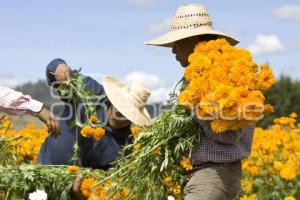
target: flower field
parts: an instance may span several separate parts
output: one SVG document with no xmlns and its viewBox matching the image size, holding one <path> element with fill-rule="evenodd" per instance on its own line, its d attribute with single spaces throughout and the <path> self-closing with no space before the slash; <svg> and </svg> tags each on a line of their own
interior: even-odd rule
<svg viewBox="0 0 300 200">
<path fill-rule="evenodd" d="M 294 112 L 291 116 L 279 118 L 274 121 L 274 125 L 268 129 L 256 128 L 253 143 L 252 153 L 248 159 L 243 161 L 243 171 L 242 190 L 239 198 L 242 200 L 267 199 L 283 199 L 287 200 L 300 199 L 300 126 L 296 124 L 296 115 Z M 18 138 L 9 142 L 11 150 L 15 156 L 14 158 L 19 165 L 27 163 L 36 164 L 39 148 L 47 136 L 47 132 L 46 128 L 40 129 L 31 124 L 20 130 L 14 130 L 8 118 L 2 121 L 0 132 L 0 137 L 9 139 Z M 92 190 L 91 186 L 98 182 L 95 180 L 104 179 L 97 171 L 88 173 L 95 173 L 94 179 L 89 175 L 85 178 L 81 187 L 84 195 L 92 199 L 105 196 L 105 186 L 98 186 Z M 72 177 L 69 181 L 73 179 L 76 174 L 80 173 L 80 169 L 76 167 L 64 168 L 61 171 L 65 171 L 66 175 Z M 172 185 L 172 178 L 167 176 L 164 180 L 164 185 Z M 182 159 L 182 165 L 189 169 L 188 161 Z M 125 199 L 127 192 L 125 189 L 119 197 L 121 199 Z M 180 193 L 180 188 L 173 188 L 174 195 Z M 138 130 L 134 128 L 135 135 L 137 135 Z M 0 178 L 0 186 L 2 182 Z M 105 184 L 113 184 L 108 182 Z"/>
</svg>

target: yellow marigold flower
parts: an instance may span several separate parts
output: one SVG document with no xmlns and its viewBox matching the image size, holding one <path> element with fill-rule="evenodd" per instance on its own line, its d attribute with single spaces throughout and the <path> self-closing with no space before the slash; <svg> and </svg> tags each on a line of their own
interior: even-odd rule
<svg viewBox="0 0 300 200">
<path fill-rule="evenodd" d="M 274 168 L 278 171 L 280 171 L 283 167 L 284 166 L 282 162 L 278 161 L 275 161 L 274 164 Z"/>
<path fill-rule="evenodd" d="M 294 112 L 290 114 L 290 117 L 293 118 L 297 118 L 298 115 Z"/>
<path fill-rule="evenodd" d="M 192 167 L 190 160 L 184 156 L 183 156 L 180 162 L 181 166 L 187 171 L 189 171 L 193 169 L 193 165 Z"/>
<path fill-rule="evenodd" d="M 81 191 L 84 196 L 88 198 L 89 197 L 90 197 L 92 190 L 91 192 L 91 187 L 97 182 L 92 178 L 86 178 L 88 179 L 84 179 L 81 185 Z"/>
<path fill-rule="evenodd" d="M 178 183 L 174 186 L 176 187 L 171 188 L 171 190 L 174 196 L 177 197 L 181 195 L 181 187 Z"/>
<path fill-rule="evenodd" d="M 172 177 L 168 176 L 164 178 L 162 182 L 164 184 L 162 185 L 168 186 L 172 184 Z"/>
<path fill-rule="evenodd" d="M 89 121 L 92 123 L 96 123 L 98 120 L 98 119 L 96 115 L 92 115 L 89 117 Z"/>
<path fill-rule="evenodd" d="M 5 127 L 10 127 L 8 126 L 12 127 L 12 124 L 10 120 L 8 119 L 6 119 L 3 123 L 2 121 L 2 126 Z"/>
<path fill-rule="evenodd" d="M 257 199 L 256 194 L 254 194 L 247 196 L 248 195 L 244 195 L 239 199 L 242 200 L 256 200 Z"/>
<path fill-rule="evenodd" d="M 268 90 L 275 82 L 275 78 L 271 69 L 268 65 L 264 64 L 266 65 L 261 65 L 261 69 L 258 79 L 258 84 L 262 90 Z"/>
<path fill-rule="evenodd" d="M 141 147 L 141 144 L 139 143 L 134 145 L 134 149 L 135 151 L 139 151 Z"/>
<path fill-rule="evenodd" d="M 133 136 L 135 140 L 136 138 L 141 131 L 142 129 L 143 128 L 136 126 L 132 127 L 131 128 L 132 136 Z"/>
<path fill-rule="evenodd" d="M 77 166 L 68 166 L 67 171 L 70 173 L 78 173 L 79 171 L 79 167 Z"/>
<path fill-rule="evenodd" d="M 246 193 L 248 193 L 248 194 L 252 192 L 253 183 L 249 180 L 248 179 L 244 179 L 243 181 L 242 179 L 242 186 Z"/>
<path fill-rule="evenodd" d="M 288 196 L 283 199 L 285 200 L 297 200 L 292 196 Z"/>
<path fill-rule="evenodd" d="M 284 179 L 288 181 L 291 181 L 292 180 L 297 176 L 295 167 L 291 166 L 290 166 L 283 168 L 280 172 L 280 176 Z"/>
</svg>

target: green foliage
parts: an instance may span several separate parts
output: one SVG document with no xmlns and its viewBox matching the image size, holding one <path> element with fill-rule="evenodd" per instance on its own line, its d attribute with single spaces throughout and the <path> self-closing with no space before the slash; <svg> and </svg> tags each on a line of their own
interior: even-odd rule
<svg viewBox="0 0 300 200">
<path fill-rule="evenodd" d="M 291 112 L 300 113 L 300 80 L 294 81 L 289 77 L 281 76 L 279 80 L 277 80 L 276 84 L 268 91 L 265 93 L 266 101 L 267 103 L 272 105 L 274 107 L 274 111 L 271 115 L 267 116 L 257 124 L 259 125 L 257 126 L 265 128 L 273 124 L 273 119 L 283 116 L 288 116 Z M 300 119 L 300 116 L 298 116 L 298 123 Z"/>
<path fill-rule="evenodd" d="M 57 200 L 71 200 L 73 199 L 71 191 L 74 179 L 79 174 L 73 174 L 68 172 L 66 166 L 55 166 L 35 165 L 37 166 L 29 165 L 23 165 L 19 166 L 14 166 L 0 167 L 0 199 L 10 200 L 23 199 L 28 192 L 32 192 L 38 189 L 46 191 L 50 199 Z M 85 177 L 93 177 L 97 170 L 82 169 L 80 173 Z"/>
<path fill-rule="evenodd" d="M 58 91 L 61 95 L 69 98 L 68 100 L 73 106 L 74 110 L 73 114 L 74 121 L 73 119 L 72 124 L 76 129 L 76 142 L 73 147 L 74 151 L 74 155 L 72 159 L 75 165 L 81 165 L 79 157 L 80 147 L 78 143 L 80 135 L 79 128 L 86 126 L 94 126 L 87 120 L 83 123 L 81 120 L 79 115 L 78 117 L 78 104 L 82 104 L 85 109 L 80 111 L 85 113 L 86 119 L 88 119 L 91 115 L 96 115 L 96 105 L 100 105 L 101 100 L 106 96 L 104 95 L 95 95 L 94 91 L 91 90 L 85 87 L 85 77 L 80 74 L 81 69 L 72 73 L 71 80 L 60 83 L 58 87 Z M 102 126 L 101 122 L 96 126 Z"/>
<path fill-rule="evenodd" d="M 291 196 L 295 197 L 296 199 L 300 199 L 300 182 L 299 178 L 295 178 L 295 179 L 288 182 L 288 183 L 281 178 L 280 178 L 279 174 L 275 174 L 271 176 L 268 175 L 263 177 L 258 177 L 254 178 L 252 189 L 250 193 L 247 193 L 247 192 L 244 187 L 240 193 L 241 194 L 249 195 L 254 194 L 256 194 L 258 200 L 262 199 L 265 200 L 283 199 L 284 197 Z M 243 175 L 245 179 L 253 180 L 253 176 L 247 172 L 244 172 Z"/>
<path fill-rule="evenodd" d="M 194 143 L 199 142 L 200 138 L 199 126 L 190 113 L 185 107 L 176 105 L 156 119 L 153 125 L 145 128 L 139 134 L 134 143 L 126 146 L 125 148 L 125 152 L 131 152 L 128 156 L 125 155 L 114 163 L 118 165 L 111 171 L 111 175 L 107 179 L 119 181 L 116 185 L 112 185 L 108 192 L 109 195 L 118 194 L 124 189 L 129 189 L 130 193 L 128 199 L 135 197 L 138 199 L 166 199 L 168 195 L 172 195 L 172 188 L 163 185 L 163 179 L 168 176 L 172 177 L 174 188 L 177 182 L 180 186 L 185 180 L 184 171 L 182 167 L 180 167 L 179 162 L 183 155 L 188 156 L 190 155 Z M 141 145 L 140 149 L 135 149 L 135 145 Z"/>
</svg>

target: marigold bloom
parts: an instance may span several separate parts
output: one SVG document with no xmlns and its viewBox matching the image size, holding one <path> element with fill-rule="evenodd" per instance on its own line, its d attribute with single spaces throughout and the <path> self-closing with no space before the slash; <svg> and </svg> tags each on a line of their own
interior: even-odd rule
<svg viewBox="0 0 300 200">
<path fill-rule="evenodd" d="M 184 156 L 183 156 L 180 162 L 181 166 L 187 171 L 189 171 L 193 169 L 193 165 L 192 167 L 190 160 Z"/>
<path fill-rule="evenodd" d="M 292 196 L 288 196 L 283 199 L 285 200 L 297 200 Z"/>
<path fill-rule="evenodd" d="M 138 143 L 134 145 L 134 149 L 135 151 L 139 151 L 141 147 L 141 145 L 142 144 Z"/>
<path fill-rule="evenodd" d="M 254 194 L 247 196 L 248 195 L 244 195 L 239 199 L 242 200 L 257 200 L 256 194 Z"/>
<path fill-rule="evenodd" d="M 164 184 L 162 185 L 168 186 L 172 184 L 172 177 L 168 176 L 164 178 L 162 182 Z"/>
<path fill-rule="evenodd" d="M 178 101 L 181 104 L 191 108 L 199 107 L 197 113 L 199 117 L 215 116 L 211 123 L 213 131 L 220 133 L 230 130 L 236 131 L 244 126 L 250 125 L 254 125 L 256 121 L 260 119 L 263 114 L 272 111 L 271 105 L 264 105 L 265 99 L 262 91 L 266 91 L 276 82 L 271 68 L 265 64 L 259 66 L 254 62 L 252 57 L 248 50 L 244 49 L 240 49 L 230 45 L 225 39 L 218 39 L 205 42 L 201 42 L 197 44 L 193 53 L 188 57 L 189 64 L 185 69 L 184 76 L 187 86 L 179 95 Z M 258 108 L 263 111 L 257 112 Z"/>
<path fill-rule="evenodd" d="M 80 132 L 83 137 L 89 137 L 93 135 L 93 128 L 88 126 L 84 127 L 80 130 L 82 131 Z"/>
<path fill-rule="evenodd" d="M 81 185 L 81 190 L 82 194 L 86 197 L 90 197 L 92 191 L 91 188 L 96 182 L 93 178 L 86 178 L 88 179 L 84 179 Z"/>
<path fill-rule="evenodd" d="M 98 128 L 94 129 L 92 137 L 93 136 L 96 140 L 100 140 L 105 134 L 105 129 L 104 129 L 100 127 L 101 128 Z"/>
<path fill-rule="evenodd" d="M 133 126 L 135 127 L 131 127 L 132 136 L 133 136 L 135 140 L 140 132 L 141 132 L 142 128 L 137 126 Z"/>
<path fill-rule="evenodd" d="M 293 118 L 297 118 L 298 115 L 294 112 L 290 114 L 290 117 Z"/>
<path fill-rule="evenodd" d="M 275 161 L 274 164 L 274 168 L 278 171 L 280 171 L 283 167 L 284 166 L 282 162 L 278 161 Z"/>
<path fill-rule="evenodd" d="M 295 167 L 291 166 L 288 166 L 284 168 L 280 171 L 280 176 L 284 179 L 288 181 L 291 181 L 292 180 L 297 176 Z"/>
<path fill-rule="evenodd" d="M 96 115 L 92 115 L 89 117 L 89 121 L 92 123 L 96 123 L 98 120 L 98 119 Z"/>
<path fill-rule="evenodd" d="M 79 167 L 77 166 L 68 166 L 67 171 L 70 173 L 78 173 L 79 171 Z"/>
</svg>

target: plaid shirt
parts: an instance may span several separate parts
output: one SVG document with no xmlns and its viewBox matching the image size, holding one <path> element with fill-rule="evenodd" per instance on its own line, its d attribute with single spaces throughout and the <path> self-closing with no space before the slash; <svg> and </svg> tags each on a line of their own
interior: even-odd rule
<svg viewBox="0 0 300 200">
<path fill-rule="evenodd" d="M 200 165 L 207 162 L 223 163 L 234 162 L 246 158 L 250 154 L 252 146 L 253 135 L 254 131 L 254 126 L 246 126 L 237 131 L 229 131 L 222 133 L 218 134 L 214 133 L 211 127 L 209 122 L 205 121 L 198 120 L 198 122 L 202 128 L 203 132 L 200 137 L 200 143 L 194 145 L 191 158 L 193 165 Z"/>
</svg>

